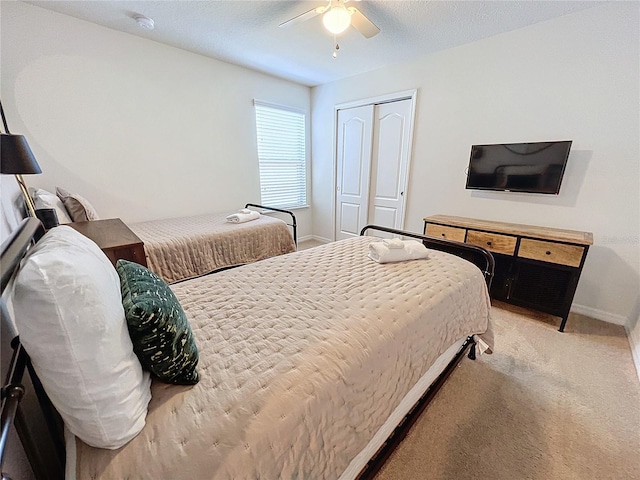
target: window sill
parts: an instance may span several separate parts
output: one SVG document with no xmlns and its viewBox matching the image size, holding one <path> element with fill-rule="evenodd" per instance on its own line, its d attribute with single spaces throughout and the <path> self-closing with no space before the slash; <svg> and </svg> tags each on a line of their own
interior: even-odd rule
<svg viewBox="0 0 640 480">
<path fill-rule="evenodd" d="M 289 207 L 285 207 L 282 209 L 289 210 L 298 210 L 311 208 L 310 205 L 303 205 L 301 206 Z"/>
<path fill-rule="evenodd" d="M 278 208 L 284 210 L 294 211 L 295 210 L 299 210 L 311 208 L 311 206 L 309 205 L 304 205 L 302 206 L 286 207 L 281 207 L 277 206 L 273 208 Z M 265 211 L 262 213 L 267 214 L 271 213 L 272 214 L 278 213 L 280 212 L 266 211 Z"/>
</svg>

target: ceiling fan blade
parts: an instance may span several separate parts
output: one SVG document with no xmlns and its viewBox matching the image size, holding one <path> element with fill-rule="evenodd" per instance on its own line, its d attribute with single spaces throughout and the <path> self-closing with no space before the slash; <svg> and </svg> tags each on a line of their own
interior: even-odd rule
<svg viewBox="0 0 640 480">
<path fill-rule="evenodd" d="M 288 20 L 284 22 L 279 25 L 281 27 L 288 27 L 290 26 L 312 18 L 322 13 L 326 10 L 326 7 L 322 6 L 321 7 L 317 7 L 301 14 Z"/>
<path fill-rule="evenodd" d="M 351 22 L 352 26 L 358 30 L 365 38 L 370 38 L 376 35 L 380 32 L 380 29 L 355 7 L 349 7 L 348 9 L 352 14 Z"/>
</svg>

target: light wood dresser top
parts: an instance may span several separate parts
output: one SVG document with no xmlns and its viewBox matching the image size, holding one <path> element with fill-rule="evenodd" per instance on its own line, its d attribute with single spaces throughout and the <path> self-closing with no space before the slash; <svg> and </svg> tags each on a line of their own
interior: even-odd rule
<svg viewBox="0 0 640 480">
<path fill-rule="evenodd" d="M 423 218 L 426 223 L 435 223 L 445 225 L 507 234 L 541 239 L 565 242 L 582 245 L 593 245 L 593 234 L 590 232 L 586 232 L 520 224 L 476 219 L 463 217 L 444 215 L 434 215 Z"/>
</svg>

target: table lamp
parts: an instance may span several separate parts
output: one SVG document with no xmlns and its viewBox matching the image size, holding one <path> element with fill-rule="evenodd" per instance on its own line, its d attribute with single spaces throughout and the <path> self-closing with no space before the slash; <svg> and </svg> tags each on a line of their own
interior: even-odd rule
<svg viewBox="0 0 640 480">
<path fill-rule="evenodd" d="M 8 127 L 2 105 L 0 100 L 0 112 L 5 132 L 0 134 L 0 174 L 14 174 L 21 190 L 26 203 L 29 216 L 36 217 L 34 202 L 30 196 L 26 185 L 22 177 L 23 174 L 37 174 L 41 173 L 41 169 L 36 160 L 24 136 L 20 135 L 11 134 Z"/>
</svg>

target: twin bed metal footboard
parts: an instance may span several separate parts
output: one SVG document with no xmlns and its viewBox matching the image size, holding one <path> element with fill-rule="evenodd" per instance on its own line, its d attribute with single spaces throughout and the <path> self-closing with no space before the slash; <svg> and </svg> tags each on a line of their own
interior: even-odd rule
<svg viewBox="0 0 640 480">
<path fill-rule="evenodd" d="M 369 231 L 378 231 L 420 240 L 427 248 L 447 252 L 465 259 L 476 265 L 480 269 L 484 276 L 488 288 L 490 288 L 495 266 L 495 261 L 491 253 L 480 247 L 464 243 L 408 232 L 391 228 L 374 225 L 367 225 L 361 230 L 360 235 L 363 236 Z"/>
<path fill-rule="evenodd" d="M 273 211 L 283 213 L 290 215 L 291 219 L 291 223 L 287 223 L 288 226 L 292 227 L 294 243 L 295 243 L 296 247 L 298 243 L 297 238 L 297 225 L 296 218 L 293 212 L 287 210 L 250 203 L 245 204 L 245 208 L 251 207 L 264 209 L 265 210 Z"/>
</svg>

